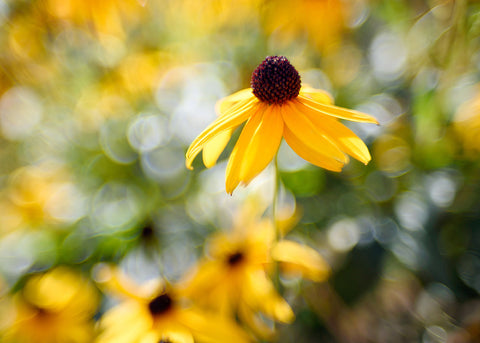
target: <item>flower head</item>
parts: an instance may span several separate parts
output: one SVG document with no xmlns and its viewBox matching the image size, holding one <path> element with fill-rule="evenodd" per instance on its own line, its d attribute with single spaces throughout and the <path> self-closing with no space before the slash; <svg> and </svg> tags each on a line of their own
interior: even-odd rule
<svg viewBox="0 0 480 343">
<path fill-rule="evenodd" d="M 92 341 L 94 332 L 92 319 L 98 304 L 98 295 L 92 285 L 75 273 L 65 267 L 60 267 L 41 275 L 36 275 L 30 278 L 21 292 L 15 295 L 10 305 L 11 314 L 8 319 L 12 322 L 0 323 L 0 327 L 6 327 L 5 342 L 40 343 L 61 343 L 66 342 L 87 343 Z M 0 319 L 5 320 L 6 316 Z"/>
<path fill-rule="evenodd" d="M 273 333 L 261 318 L 263 316 L 280 322 L 287 323 L 291 322 L 294 318 L 293 312 L 288 304 L 277 292 L 269 274 L 275 262 L 278 262 L 282 272 L 308 278 L 314 281 L 323 281 L 328 277 L 329 267 L 320 255 L 313 249 L 289 240 L 275 241 L 275 229 L 270 219 L 261 218 L 261 207 L 257 202 L 247 204 L 240 213 L 232 231 L 227 233 L 219 233 L 211 238 L 207 246 L 207 257 L 194 268 L 185 282 L 185 293 L 200 302 L 204 306 L 214 309 L 228 315 L 236 315 L 257 334 L 265 338 Z"/>
<path fill-rule="evenodd" d="M 239 184 L 247 184 L 267 166 L 275 155 L 283 137 L 293 150 L 301 157 L 313 164 L 332 171 L 340 171 L 348 161 L 347 154 L 366 164 L 371 160 L 366 144 L 349 129 L 340 123 L 337 119 L 344 119 L 357 122 L 378 123 L 376 119 L 363 113 L 334 106 L 330 95 L 324 91 L 301 85 L 300 76 L 296 70 L 285 57 L 268 56 L 252 74 L 251 88 L 240 91 L 220 101 L 218 107 L 219 117 L 193 141 L 186 153 L 186 166 L 191 169 L 194 158 L 203 150 L 203 161 L 207 168 L 214 165 L 227 144 L 235 128 L 246 122 L 229 159 L 226 172 L 226 191 L 231 194 Z"/>
<path fill-rule="evenodd" d="M 220 342 L 245 343 L 249 341 L 245 333 L 233 322 L 223 317 L 208 314 L 198 310 L 188 304 L 179 292 L 175 288 L 161 280 L 155 280 L 142 286 L 138 286 L 116 269 L 112 267 L 102 266 L 98 274 L 99 284 L 122 299 L 121 303 L 105 313 L 101 320 L 100 326 L 102 331 L 98 338 L 97 343 L 123 342 L 127 343 L 156 343 L 160 342 L 183 343 L 192 343 L 197 340 L 211 343 Z"/>
</svg>

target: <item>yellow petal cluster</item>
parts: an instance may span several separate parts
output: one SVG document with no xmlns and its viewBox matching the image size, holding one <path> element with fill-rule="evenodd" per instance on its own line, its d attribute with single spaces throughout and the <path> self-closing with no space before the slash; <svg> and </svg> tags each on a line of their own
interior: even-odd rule
<svg viewBox="0 0 480 343">
<path fill-rule="evenodd" d="M 269 277 L 275 262 L 279 263 L 281 269 L 287 274 L 299 276 L 316 281 L 323 281 L 329 276 L 329 266 L 315 250 L 290 240 L 284 240 L 276 241 L 275 229 L 270 219 L 261 218 L 261 206 L 246 206 L 242 211 L 232 231 L 215 235 L 207 243 L 207 257 L 198 264 L 191 272 L 186 279 L 184 292 L 204 306 L 215 310 L 227 315 L 236 315 L 258 335 L 263 338 L 271 338 L 273 332 L 261 316 L 284 323 L 290 323 L 294 318 L 294 314 L 288 303 L 277 293 L 274 283 Z"/>
<path fill-rule="evenodd" d="M 120 298 L 120 303 L 106 312 L 101 319 L 100 326 L 101 333 L 96 341 L 98 343 L 156 343 L 160 342 L 183 343 L 192 343 L 196 341 L 215 343 L 225 342 L 240 343 L 250 342 L 248 336 L 232 321 L 224 317 L 202 311 L 189 304 L 188 300 L 179 293 L 170 285 L 161 280 L 154 280 L 141 286 L 137 285 L 114 267 L 102 266 L 99 270 L 97 278 L 100 286 Z"/>
<path fill-rule="evenodd" d="M 85 343 L 92 342 L 94 335 L 93 317 L 98 305 L 98 294 L 91 284 L 79 275 L 66 267 L 59 267 L 44 274 L 32 276 L 27 282 L 22 290 L 14 296 L 9 306 L 9 315 L 0 317 L 0 319 L 8 322 L 0 323 L 0 327 L 4 327 L 6 331 L 4 336 L 5 342 L 38 343 L 62 343 L 66 342 Z"/>
</svg>

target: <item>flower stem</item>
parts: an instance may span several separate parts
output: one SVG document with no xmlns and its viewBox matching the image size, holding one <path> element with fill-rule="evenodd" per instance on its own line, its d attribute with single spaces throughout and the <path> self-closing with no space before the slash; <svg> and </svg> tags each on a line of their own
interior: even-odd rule
<svg viewBox="0 0 480 343">
<path fill-rule="evenodd" d="M 274 162 L 274 188 L 273 192 L 272 213 L 272 222 L 275 232 L 275 237 L 276 241 L 280 240 L 282 235 L 278 226 L 277 215 L 276 217 L 277 212 L 278 202 L 279 191 L 280 179 L 278 164 L 277 155 L 275 155 Z"/>
</svg>

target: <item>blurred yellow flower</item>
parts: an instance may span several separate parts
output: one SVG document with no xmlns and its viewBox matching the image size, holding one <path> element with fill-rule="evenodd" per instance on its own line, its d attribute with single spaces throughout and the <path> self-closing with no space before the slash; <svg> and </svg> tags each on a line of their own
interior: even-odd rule
<svg viewBox="0 0 480 343">
<path fill-rule="evenodd" d="M 247 23 L 250 25 L 257 21 L 258 11 L 261 1 L 257 0 L 240 0 L 236 1 L 224 0 L 206 0 L 202 1 L 192 0 L 180 0 L 168 2 L 165 19 L 168 25 L 176 27 L 175 33 L 185 39 L 190 39 L 193 37 L 200 37 L 205 38 L 205 35 L 217 32 L 227 27 L 238 26 L 238 29 L 244 29 Z"/>
<path fill-rule="evenodd" d="M 44 274 L 32 276 L 27 282 L 22 290 L 14 296 L 12 301 L 9 305 L 9 315 L 0 317 L 0 320 L 7 322 L 0 323 L 0 327 L 5 328 L 4 342 L 27 343 L 63 343 L 67 342 L 86 343 L 93 341 L 93 316 L 98 306 L 98 294 L 91 284 L 76 273 L 64 267 L 59 267 Z"/>
<path fill-rule="evenodd" d="M 0 224 L 2 231 L 9 231 L 24 228 L 33 228 L 45 225 L 49 225 L 61 222 L 63 219 L 58 216 L 56 212 L 61 211 L 60 207 L 66 208 L 73 205 L 72 192 L 72 184 L 70 180 L 68 172 L 62 167 L 54 163 L 43 163 L 45 164 L 28 166 L 17 169 L 10 176 L 6 187 L 1 194 L 0 203 Z"/>
<path fill-rule="evenodd" d="M 274 285 L 268 275 L 274 265 L 274 261 L 279 262 L 280 269 L 287 274 L 305 277 L 315 281 L 324 281 L 329 275 L 329 266 L 315 250 L 290 240 L 275 241 L 275 229 L 270 219 L 261 218 L 261 206 L 255 202 L 250 202 L 241 211 L 231 233 L 219 233 L 211 238 L 207 246 L 207 257 L 196 266 L 187 277 L 184 284 L 185 293 L 205 307 L 214 309 L 221 313 L 232 315 L 236 314 L 257 334 L 265 339 L 274 334 L 261 318 L 262 315 L 284 323 L 290 323 L 294 318 L 293 312 L 288 304 L 277 292 Z"/>
<path fill-rule="evenodd" d="M 232 321 L 226 318 L 208 314 L 200 311 L 189 305 L 175 289 L 161 280 L 155 280 L 142 286 L 137 285 L 113 267 L 101 266 L 97 276 L 99 284 L 109 291 L 114 293 L 123 299 L 120 304 L 106 312 L 101 319 L 100 325 L 101 331 L 97 343 L 156 343 L 160 342 L 183 343 L 192 343 L 196 341 L 211 343 L 219 342 L 243 343 L 249 341 L 248 336 Z"/>
<path fill-rule="evenodd" d="M 322 51 L 326 52 L 337 46 L 345 29 L 345 18 L 349 7 L 343 0 L 278 0 L 276 1 L 268 1 L 265 7 L 264 16 L 264 26 L 267 33 L 279 35 L 278 41 L 288 44 L 302 36 L 306 35 L 313 45 Z"/>
<path fill-rule="evenodd" d="M 480 88 L 475 97 L 464 103 L 458 108 L 453 122 L 455 131 L 462 142 L 466 153 L 476 157 L 480 151 L 480 141 L 479 137 L 480 133 Z"/>
<path fill-rule="evenodd" d="M 221 116 L 202 132 L 191 144 L 186 154 L 186 166 L 191 169 L 194 158 L 203 150 L 203 161 L 207 168 L 213 166 L 228 142 L 234 129 L 245 121 L 247 121 L 232 152 L 226 169 L 226 191 L 231 194 L 240 183 L 247 184 L 269 164 L 278 150 L 282 137 L 298 155 L 313 164 L 332 171 L 340 171 L 348 159 L 346 153 L 366 164 L 371 160 L 370 154 L 365 144 L 349 129 L 339 122 L 337 118 L 366 123 L 378 123 L 376 119 L 363 113 L 334 106 L 330 95 L 326 92 L 301 85 L 299 74 L 285 57 L 269 56 L 254 71 L 251 82 L 252 88 L 240 91 L 222 100 L 217 107 Z"/>
<path fill-rule="evenodd" d="M 100 1 L 90 0 L 49 0 L 45 3 L 49 14 L 60 19 L 69 21 L 77 25 L 85 26 L 85 28 L 92 29 L 99 33 L 113 35 L 121 37 L 125 36 L 125 26 L 130 23 L 134 23 L 140 20 L 140 16 L 142 9 L 140 1 L 134 0 L 104 0 Z"/>
</svg>

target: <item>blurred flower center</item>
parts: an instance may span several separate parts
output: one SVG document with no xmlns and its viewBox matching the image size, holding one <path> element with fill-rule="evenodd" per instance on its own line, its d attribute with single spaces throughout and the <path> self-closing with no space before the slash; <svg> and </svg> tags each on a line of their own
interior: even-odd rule
<svg viewBox="0 0 480 343">
<path fill-rule="evenodd" d="M 154 229 L 151 225 L 146 225 L 148 226 L 143 227 L 141 233 L 142 238 L 146 240 L 149 240 L 153 238 L 155 234 Z"/>
<path fill-rule="evenodd" d="M 239 264 L 243 261 L 245 257 L 243 253 L 241 252 L 236 252 L 228 256 L 227 261 L 228 265 L 233 267 Z"/>
<path fill-rule="evenodd" d="M 282 104 L 298 96 L 301 86 L 301 81 L 300 76 L 296 69 L 292 66 L 286 57 L 282 56 L 268 56 L 255 70 L 252 75 L 251 82 L 251 86 L 253 90 L 253 94 L 261 101 L 271 104 Z"/>
<path fill-rule="evenodd" d="M 148 305 L 151 314 L 155 316 L 166 312 L 170 309 L 172 308 L 173 302 L 171 298 L 168 294 L 163 294 L 159 296 L 158 296 L 151 301 Z"/>
</svg>

